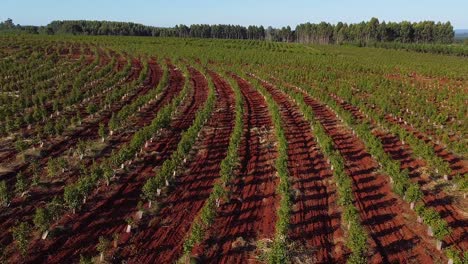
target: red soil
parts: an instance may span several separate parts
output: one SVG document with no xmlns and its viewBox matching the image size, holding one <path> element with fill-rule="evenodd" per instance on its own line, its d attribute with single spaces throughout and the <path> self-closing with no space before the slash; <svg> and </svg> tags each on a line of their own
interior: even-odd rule
<svg viewBox="0 0 468 264">
<path fill-rule="evenodd" d="M 36 187 L 31 188 L 27 196 L 23 198 L 18 197 L 13 200 L 8 210 L 4 210 L 0 216 L 1 228 L 9 229 L 4 225 L 11 226 L 17 219 L 10 216 L 27 216 L 33 213 L 34 207 L 43 202 L 49 201 L 54 196 L 59 194 L 63 191 L 64 183 L 59 181 L 54 183 L 46 183 L 46 185 L 40 188 Z M 43 150 L 42 158 L 38 159 L 40 168 L 45 168 L 46 168 L 48 160 L 52 157 L 57 157 L 64 154 L 68 150 L 72 148 L 78 141 L 78 139 L 86 140 L 98 138 L 97 131 L 99 122 L 84 123 L 80 129 L 73 134 L 69 135 L 64 138 L 53 138 L 49 141 L 45 141 L 48 147 Z M 120 110 L 125 104 L 130 102 L 137 97 L 135 96 L 110 107 L 112 108 L 108 113 L 104 113 L 101 118 L 108 120 L 112 112 Z M 162 75 L 161 70 L 153 69 L 154 71 L 152 84 L 157 83 Z M 66 177 L 67 182 L 73 182 L 76 178 L 79 172 L 75 171 L 68 171 L 69 177 Z M 17 171 L 25 169 L 28 165 L 28 163 L 24 163 Z M 8 181 L 13 181 L 12 176 L 17 173 L 15 172 L 8 177 Z M 25 171 L 26 176 L 31 175 L 31 171 Z M 45 174 L 45 169 L 44 169 L 43 174 Z M 6 177 L 9 175 L 3 175 Z M 4 236 L 6 239 L 8 236 Z"/>
<path fill-rule="evenodd" d="M 230 189 L 233 197 L 229 202 L 222 204 L 218 210 L 218 214 L 205 239 L 198 248 L 203 253 L 200 257 L 203 263 L 245 263 L 255 258 L 254 254 L 256 249 L 255 242 L 260 239 L 272 239 L 274 235 L 276 219 L 276 211 L 278 200 L 275 189 L 278 179 L 275 173 L 273 162 L 277 154 L 273 143 L 272 122 L 264 99 L 261 94 L 254 90 L 249 83 L 239 77 L 235 77 L 239 85 L 245 101 L 244 136 L 240 147 L 241 167 Z M 236 243 L 242 239 L 247 243 Z"/>
<path fill-rule="evenodd" d="M 421 228 L 414 222 L 405 218 L 411 213 L 407 205 L 391 191 L 391 184 L 386 180 L 390 177 L 377 172 L 378 163 L 365 149 L 363 142 L 348 129 L 341 124 L 331 110 L 309 96 L 304 94 L 305 100 L 313 109 L 318 119 L 333 140 L 337 149 L 345 160 L 346 173 L 352 178 L 356 206 L 359 212 L 363 224 L 370 236 L 370 244 L 369 261 L 373 263 L 390 262 L 408 262 L 430 263 L 444 258 L 441 254 L 435 250 L 435 244 L 429 244 L 427 236 Z"/>
<path fill-rule="evenodd" d="M 336 188 L 332 181 L 332 173 L 313 136 L 310 125 L 301 115 L 300 111 L 290 100 L 286 95 L 282 93 L 269 83 L 263 82 L 263 86 L 271 93 L 275 101 L 279 104 L 288 145 L 288 169 L 290 174 L 293 188 L 300 193 L 294 198 L 289 238 L 295 242 L 299 242 L 309 253 L 315 263 L 345 262 L 345 250 L 343 242 L 343 232 L 341 228 L 341 213 L 336 202 Z"/>
<path fill-rule="evenodd" d="M 75 60 L 79 59 L 81 56 L 81 50 L 79 45 L 73 44 L 75 45 L 72 45 L 71 49 L 72 51 L 70 55 L 70 59 Z"/>
<path fill-rule="evenodd" d="M 122 234 L 121 240 L 130 239 L 124 234 L 126 219 L 133 216 L 137 210 L 136 206 L 140 198 L 141 189 L 146 180 L 153 175 L 153 168 L 164 161 L 176 147 L 182 131 L 188 128 L 193 120 L 196 111 L 206 99 L 207 92 L 206 83 L 201 83 L 198 74 L 194 78 L 196 85 L 195 94 L 185 106 L 180 118 L 174 121 L 171 128 L 166 131 L 163 136 L 145 150 L 145 155 L 142 160 L 137 160 L 131 168 L 131 172 L 120 175 L 118 181 L 110 186 L 102 186 L 90 197 L 88 202 L 80 213 L 75 215 L 67 214 L 59 224 L 70 227 L 69 233 L 62 234 L 52 240 L 38 242 L 37 249 L 30 260 L 31 262 L 44 261 L 48 263 L 61 263 L 79 260 L 80 253 L 88 255 L 93 252 L 100 236 L 111 238 L 114 233 Z M 178 70 L 174 85 L 183 87 L 183 78 Z M 154 152 L 160 153 L 155 156 Z"/>
<path fill-rule="evenodd" d="M 462 215 L 458 208 L 454 206 L 452 198 L 447 196 L 445 192 L 437 188 L 430 187 L 431 180 L 426 177 L 422 177 L 420 171 L 425 166 L 425 162 L 421 160 L 415 160 L 412 156 L 412 152 L 410 148 L 407 144 L 403 145 L 396 136 L 380 132 L 378 135 L 383 144 L 385 151 L 391 155 L 393 159 L 400 161 L 402 169 L 408 168 L 411 172 L 411 177 L 412 181 L 418 183 L 422 188 L 424 192 L 424 196 L 423 200 L 425 205 L 436 210 L 449 225 L 452 230 L 452 234 L 444 241 L 446 245 L 450 246 L 452 245 L 462 251 L 468 251 L 468 219 Z"/>
<path fill-rule="evenodd" d="M 28 199 L 18 198 L 12 201 L 11 209 L 7 213 L 3 212 L 0 219 L 9 219 L 2 222 L 2 229 L 8 230 L 8 226 L 14 224 L 15 218 L 9 217 L 13 215 L 19 216 L 23 219 L 29 218 L 34 213 L 35 207 L 39 207 L 50 200 L 56 195 L 61 195 L 63 192 L 63 188 L 66 183 L 74 182 L 79 173 L 76 169 L 68 171 L 64 177 L 67 182 L 56 182 L 52 184 L 48 184 L 48 188 L 31 188 Z M 154 117 L 159 109 L 171 99 L 173 95 L 167 96 L 168 93 L 177 93 L 179 88 L 175 89 L 167 89 L 167 93 L 162 94 L 161 99 L 150 105 L 153 109 L 149 114 L 145 113 L 139 114 L 140 118 L 135 121 L 135 127 L 148 125 Z M 97 160 L 85 159 L 82 161 L 86 166 L 90 166 L 94 161 L 98 162 L 104 158 L 110 155 L 112 149 L 117 149 L 131 139 L 131 133 L 127 134 L 120 133 L 110 137 L 108 146 L 101 152 L 101 156 Z M 148 90 L 156 85 L 162 75 L 162 69 L 156 64 L 150 62 L 150 67 L 151 73 L 147 81 L 146 90 Z M 120 110 L 125 104 L 129 103 L 138 96 L 133 96 L 112 106 L 108 113 L 103 117 L 108 119 L 111 113 Z M 97 131 L 97 122 L 94 129 L 91 127 L 87 129 L 87 133 L 75 138 L 76 139 L 83 138 L 87 140 L 98 138 Z M 58 156 L 64 153 L 64 148 L 56 149 L 50 155 Z M 41 160 L 40 164 L 46 165 L 49 156 Z M 12 239 L 8 236 L 4 236 L 5 239 Z"/>
<path fill-rule="evenodd" d="M 44 168 L 49 158 L 60 156 L 65 151 L 74 147 L 79 140 L 87 140 L 98 137 L 98 131 L 99 123 L 107 124 L 113 112 L 117 112 L 125 105 L 142 95 L 147 93 L 153 86 L 145 86 L 136 93 L 119 102 L 115 102 L 111 107 L 111 108 L 104 111 L 95 119 L 88 121 L 84 120 L 83 124 L 78 128 L 70 132 L 63 133 L 63 136 L 54 136 L 43 140 L 44 144 L 44 148 L 41 149 L 41 157 L 38 161 Z M 29 161 L 28 161 L 14 168 L 11 168 L 11 172 L 1 176 L 0 180 L 8 179 L 9 180 L 20 171 L 24 171 L 29 166 Z M 128 81 L 138 77 L 142 67 L 140 61 L 134 60 L 134 69 L 128 79 Z M 89 114 L 86 110 L 87 104 L 81 103 L 77 108 L 75 112 L 79 112 L 82 118 L 86 118 Z M 102 95 L 91 98 L 91 102 L 97 105 L 101 102 L 105 94 L 100 94 Z M 15 149 L 11 149 L 8 155 L 13 158 L 17 153 Z M 154 81 L 157 82 L 162 74 L 162 72 L 158 78 L 154 77 Z M 155 70 L 150 67 L 153 72 L 157 72 Z"/>
<path fill-rule="evenodd" d="M 197 214 L 203 206 L 211 192 L 214 182 L 219 178 L 220 164 L 225 157 L 234 123 L 234 95 L 229 85 L 216 74 L 211 73 L 219 99 L 216 104 L 213 115 L 202 130 L 201 137 L 196 144 L 198 151 L 193 159 L 188 163 L 186 171 L 182 175 L 178 175 L 169 195 L 158 200 L 158 205 L 163 208 L 152 219 L 150 223 L 145 222 L 145 226 L 139 225 L 142 231 L 137 233 L 126 246 L 122 255 L 124 259 L 128 259 L 129 263 L 143 262 L 148 263 L 173 263 L 180 257 L 184 240 Z M 131 253 L 130 248 L 138 249 L 135 253 Z"/>
<path fill-rule="evenodd" d="M 385 152 L 389 154 L 393 159 L 401 162 L 401 169 L 409 169 L 411 180 L 415 183 L 419 184 L 424 193 L 423 201 L 425 205 L 436 210 L 449 225 L 452 230 L 452 234 L 444 241 L 446 246 L 453 246 L 462 251 L 468 250 L 468 219 L 462 215 L 458 208 L 454 205 L 452 197 L 447 196 L 445 192 L 439 188 L 434 188 L 430 186 L 431 180 L 420 173 L 426 165 L 425 161 L 421 159 L 414 159 L 411 147 L 407 144 L 402 144 L 398 137 L 394 135 L 378 129 L 374 129 L 373 134 L 379 138 L 383 145 Z M 335 96 L 337 100 L 346 110 L 351 112 L 355 118 L 363 121 L 364 117 L 358 108 L 342 100 Z"/>
<path fill-rule="evenodd" d="M 390 122 L 397 124 L 418 138 L 422 140 L 433 147 L 436 155 L 443 159 L 444 161 L 448 162 L 452 171 L 452 177 L 458 173 L 462 175 L 468 173 L 468 161 L 460 157 L 458 157 L 442 146 L 432 141 L 426 134 L 416 130 L 408 124 L 405 124 L 403 120 L 400 122 L 398 118 L 387 115 L 386 119 Z"/>
</svg>

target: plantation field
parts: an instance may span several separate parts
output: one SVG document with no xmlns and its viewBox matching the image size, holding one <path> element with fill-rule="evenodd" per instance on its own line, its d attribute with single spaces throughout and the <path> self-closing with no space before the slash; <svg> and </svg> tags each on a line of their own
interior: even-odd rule
<svg viewBox="0 0 468 264">
<path fill-rule="evenodd" d="M 468 257 L 468 58 L 388 49 L 327 45 L 308 45 L 262 41 L 135 37 L 25 36 L 0 35 L 0 259 L 0 263 L 413 263 L 467 263 Z"/>
</svg>

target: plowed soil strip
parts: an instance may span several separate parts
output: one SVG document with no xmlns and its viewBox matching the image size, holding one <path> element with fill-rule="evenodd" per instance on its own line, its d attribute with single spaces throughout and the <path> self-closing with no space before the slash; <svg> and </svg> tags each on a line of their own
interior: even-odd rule
<svg viewBox="0 0 468 264">
<path fill-rule="evenodd" d="M 38 162 L 40 166 L 45 167 L 47 162 L 51 158 L 61 155 L 65 151 L 72 148 L 81 140 L 85 141 L 98 138 L 98 131 L 99 123 L 107 124 L 113 112 L 117 112 L 124 107 L 124 106 L 140 96 L 146 94 L 153 86 L 146 85 L 140 89 L 132 96 L 130 96 L 123 100 L 112 105 L 110 109 L 104 111 L 99 117 L 89 121 L 84 121 L 81 127 L 74 131 L 69 135 L 64 134 L 63 136 L 57 137 L 53 137 L 49 140 L 45 140 L 44 148 L 42 150 L 42 156 L 45 158 L 41 158 Z M 2 179 L 6 179 L 9 178 L 27 167 L 28 163 L 26 163 L 14 168 L 12 172 L 8 174 L 2 175 Z M 128 80 L 132 80 L 134 76 L 138 77 L 139 72 L 141 68 L 139 61 L 133 61 L 135 70 L 134 68 Z M 79 111 L 83 112 L 81 114 L 86 116 L 84 107 Z M 100 98 L 93 98 L 97 100 L 95 104 L 99 103 Z"/>
<path fill-rule="evenodd" d="M 439 188 L 434 188 L 431 184 L 431 180 L 428 175 L 422 173 L 426 164 L 423 160 L 413 158 L 413 152 L 410 146 L 401 142 L 398 137 L 394 135 L 379 129 L 374 129 L 373 134 L 379 138 L 386 152 L 395 160 L 400 161 L 402 169 L 409 169 L 411 180 L 420 185 L 424 193 L 423 201 L 426 206 L 434 208 L 449 225 L 452 230 L 452 235 L 444 241 L 446 245 L 452 245 L 460 250 L 464 251 L 468 250 L 468 219 L 462 215 L 461 209 L 457 208 L 453 202 L 452 198 L 447 196 L 445 192 Z M 359 108 L 346 102 L 335 96 L 336 100 L 344 109 L 348 111 L 357 119 L 362 120 L 364 117 Z"/>
<path fill-rule="evenodd" d="M 401 122 L 397 119 L 387 115 L 386 118 L 389 122 L 395 123 L 403 128 L 407 131 L 426 143 L 433 147 L 435 154 L 441 158 L 449 164 L 452 171 L 452 176 L 458 173 L 462 175 L 468 173 L 468 161 L 459 157 L 452 153 L 441 145 L 437 144 L 430 139 L 427 135 L 422 132 L 418 131 L 412 127 L 408 124 L 405 124 L 403 120 Z"/>
<path fill-rule="evenodd" d="M 424 193 L 423 201 L 427 206 L 435 209 L 449 225 L 452 230 L 452 235 L 445 240 L 446 245 L 452 245 L 460 250 L 464 251 L 468 250 L 468 220 L 460 213 L 460 209 L 455 206 L 452 199 L 449 197 L 440 189 L 431 187 L 431 181 L 427 174 L 423 174 L 423 169 L 426 164 L 424 160 L 413 158 L 413 154 L 412 150 L 408 144 L 402 144 L 398 137 L 389 133 L 375 128 L 372 133 L 379 138 L 384 148 L 385 152 L 389 154 L 393 159 L 399 161 L 402 169 L 409 169 L 411 180 L 421 186 Z M 348 103 L 337 98 L 337 102 L 346 110 L 353 114 L 356 119 L 361 120 L 365 118 L 358 108 Z"/>
<path fill-rule="evenodd" d="M 272 239 L 274 235 L 278 198 L 275 193 L 277 181 L 273 162 L 277 154 L 275 150 L 271 118 L 265 100 L 260 93 L 254 90 L 248 82 L 236 77 L 245 101 L 244 134 L 240 149 L 241 168 L 231 187 L 232 194 L 230 202 L 220 205 L 218 216 L 208 232 L 208 238 L 199 246 L 205 254 L 201 256 L 203 263 L 246 263 L 254 258 L 255 244 L 258 239 Z"/>
<path fill-rule="evenodd" d="M 346 173 L 353 179 L 353 188 L 356 204 L 363 224 L 368 231 L 371 238 L 370 259 L 371 263 L 407 262 L 430 263 L 441 258 L 435 249 L 435 245 L 431 245 L 421 237 L 416 224 L 405 219 L 409 209 L 391 190 L 391 185 L 387 180 L 388 176 L 377 173 L 378 163 L 366 151 L 362 141 L 338 121 L 335 115 L 331 110 L 309 96 L 304 95 L 305 102 L 312 107 L 318 119 L 333 140 L 337 149 L 345 160 Z"/>
<path fill-rule="evenodd" d="M 122 175 L 118 182 L 106 188 L 103 186 L 89 204 L 83 209 L 81 214 L 73 216 L 67 221 L 67 225 L 71 225 L 69 233 L 61 236 L 44 244 L 38 252 L 32 262 L 40 261 L 50 263 L 70 263 L 79 259 L 80 254 L 91 255 L 95 252 L 99 237 L 104 236 L 111 239 L 114 233 L 121 234 L 121 241 L 129 240 L 129 235 L 124 232 L 126 227 L 126 219 L 134 216 L 141 192 L 141 188 L 148 178 L 154 175 L 153 169 L 167 159 L 176 148 L 182 132 L 190 126 L 195 116 L 196 111 L 200 108 L 207 97 L 207 84 L 205 79 L 198 71 L 190 70 L 194 84 L 194 93 L 190 100 L 186 101 L 178 118 L 172 122 L 171 127 L 165 131 L 156 142 L 148 146 L 147 153 L 142 160 L 136 162 L 131 168 L 131 172 Z"/>
<path fill-rule="evenodd" d="M 71 170 L 65 174 L 66 183 L 60 181 L 52 183 L 47 183 L 47 186 L 37 188 L 37 187 L 32 188 L 28 194 L 28 199 L 19 198 L 14 199 L 9 209 L 4 211 L 0 215 L 0 230 L 8 230 L 15 223 L 16 219 L 20 219 L 25 220 L 31 217 L 36 207 L 41 207 L 44 203 L 48 202 L 55 196 L 62 196 L 64 185 L 70 182 L 74 182 L 79 175 L 79 171 Z M 134 125 L 147 125 L 162 106 L 168 103 L 178 92 L 181 88 L 183 78 L 181 74 L 173 73 L 173 81 L 170 86 L 161 97 L 161 100 L 157 100 L 151 107 L 149 111 L 152 115 L 142 115 Z M 94 162 L 98 162 L 104 158 L 110 155 L 113 149 L 118 149 L 124 144 L 128 142 L 131 138 L 132 134 L 120 133 L 111 137 L 107 146 L 101 153 L 99 157 L 91 159 L 87 157 L 82 161 L 84 165 L 89 166 Z M 161 70 L 155 68 L 149 86 L 154 86 L 159 80 L 162 74 Z M 91 138 L 98 138 L 97 131 L 92 131 Z M 3 236 L 1 240 L 10 240 L 11 236 Z"/>
<path fill-rule="evenodd" d="M 176 177 L 176 181 L 168 196 L 157 202 L 163 209 L 156 215 L 157 219 L 148 226 L 142 227 L 142 231 L 135 236 L 126 248 L 132 247 L 138 250 L 137 254 L 125 255 L 123 259 L 130 258 L 128 263 L 173 263 L 180 257 L 184 240 L 196 215 L 203 206 L 211 191 L 215 180 L 219 178 L 220 164 L 226 155 L 230 137 L 234 124 L 234 93 L 227 83 L 216 74 L 211 74 L 214 81 L 218 99 L 212 116 L 201 132 L 201 139 L 196 143 L 197 153 L 193 159 L 188 164 L 186 172 Z M 126 249 L 127 254 L 131 253 Z"/>
<path fill-rule="evenodd" d="M 315 141 L 309 123 L 301 116 L 300 111 L 290 100 L 287 96 L 268 83 L 262 81 L 263 85 L 273 97 L 280 107 L 288 146 L 288 167 L 292 182 L 295 194 L 290 225 L 290 239 L 297 242 L 307 250 L 316 263 L 344 262 L 343 232 L 340 227 L 341 221 L 341 213 L 338 209 L 336 202 L 336 190 L 335 185 L 331 183 L 332 179 L 332 173 L 329 166 Z"/>
</svg>

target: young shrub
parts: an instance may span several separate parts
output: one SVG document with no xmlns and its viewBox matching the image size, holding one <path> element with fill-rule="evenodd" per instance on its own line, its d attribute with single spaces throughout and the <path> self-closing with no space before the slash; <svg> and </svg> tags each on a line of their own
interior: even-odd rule
<svg viewBox="0 0 468 264">
<path fill-rule="evenodd" d="M 16 176 L 15 191 L 18 194 L 22 196 L 24 195 L 24 193 L 27 189 L 28 188 L 26 180 L 24 176 L 20 171 Z"/>
<path fill-rule="evenodd" d="M 64 200 L 68 208 L 72 210 L 73 214 L 75 214 L 76 210 L 81 204 L 82 198 L 83 198 L 81 194 L 79 189 L 74 185 L 69 185 L 71 186 L 66 186 L 64 190 Z"/>
<path fill-rule="evenodd" d="M 422 192 L 417 184 L 410 184 L 405 194 L 406 199 L 410 202 L 410 206 L 413 211 L 415 203 L 421 199 L 422 199 L 423 195 L 423 192 Z"/>
<path fill-rule="evenodd" d="M 59 163 L 57 159 L 50 158 L 47 163 L 47 173 L 50 178 L 52 178 L 56 176 L 58 174 L 59 170 Z"/>
<path fill-rule="evenodd" d="M 33 219 L 34 224 L 38 230 L 42 233 L 42 239 L 46 239 L 48 232 L 52 219 L 50 212 L 45 208 L 37 208 Z"/>
<path fill-rule="evenodd" d="M 21 255 L 21 256 L 25 257 L 27 253 L 30 235 L 30 227 L 28 223 L 24 222 L 23 222 L 12 228 L 12 232 L 13 238 Z"/>
<path fill-rule="evenodd" d="M 63 202 L 59 197 L 55 196 L 52 200 L 52 201 L 47 204 L 46 208 L 48 212 L 48 213 L 52 220 L 58 220 L 61 215 L 64 208 Z"/>
<path fill-rule="evenodd" d="M 109 250 L 110 246 L 110 241 L 104 237 L 102 236 L 99 237 L 99 242 L 97 246 L 97 249 L 100 254 L 100 262 L 103 262 L 105 257 L 106 252 Z"/>
<path fill-rule="evenodd" d="M 98 106 L 93 103 L 90 103 L 86 108 L 86 112 L 87 110 L 88 114 L 92 115 L 98 111 Z"/>
<path fill-rule="evenodd" d="M 105 132 L 105 128 L 103 124 L 102 123 L 100 124 L 99 125 L 98 133 L 101 138 L 101 141 L 104 142 L 105 140 L 106 133 Z"/>
<path fill-rule="evenodd" d="M 85 255 L 80 255 L 80 257 L 79 264 L 93 264 L 92 258 L 91 257 L 83 256 Z"/>
<path fill-rule="evenodd" d="M 6 207 L 9 205 L 11 197 L 7 187 L 6 181 L 0 181 L 0 203 L 1 205 Z"/>
</svg>

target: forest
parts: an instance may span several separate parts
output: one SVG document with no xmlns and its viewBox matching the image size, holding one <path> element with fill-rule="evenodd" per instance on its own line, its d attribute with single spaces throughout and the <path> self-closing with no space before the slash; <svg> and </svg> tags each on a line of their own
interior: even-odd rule
<svg viewBox="0 0 468 264">
<path fill-rule="evenodd" d="M 436 22 L 432 21 L 410 22 L 406 21 L 398 22 L 381 22 L 375 17 L 366 22 L 351 24 L 339 22 L 335 25 L 325 22 L 317 23 L 306 23 L 297 25 L 294 30 L 289 26 L 278 28 L 258 26 L 249 26 L 218 24 L 219 25 L 195 24 L 189 26 L 181 24 L 174 27 L 157 27 L 128 22 L 95 21 L 77 20 L 53 21 L 44 27 L 15 25 L 11 19 L 0 24 L 0 30 L 13 29 L 25 31 L 29 33 L 48 34 L 99 35 L 134 36 L 177 37 L 231 39 L 242 39 L 265 40 L 281 42 L 292 42 L 326 44 L 337 44 L 350 43 L 362 45 L 378 42 L 421 43 L 452 43 L 454 39 L 454 29 L 450 22 Z"/>
</svg>

